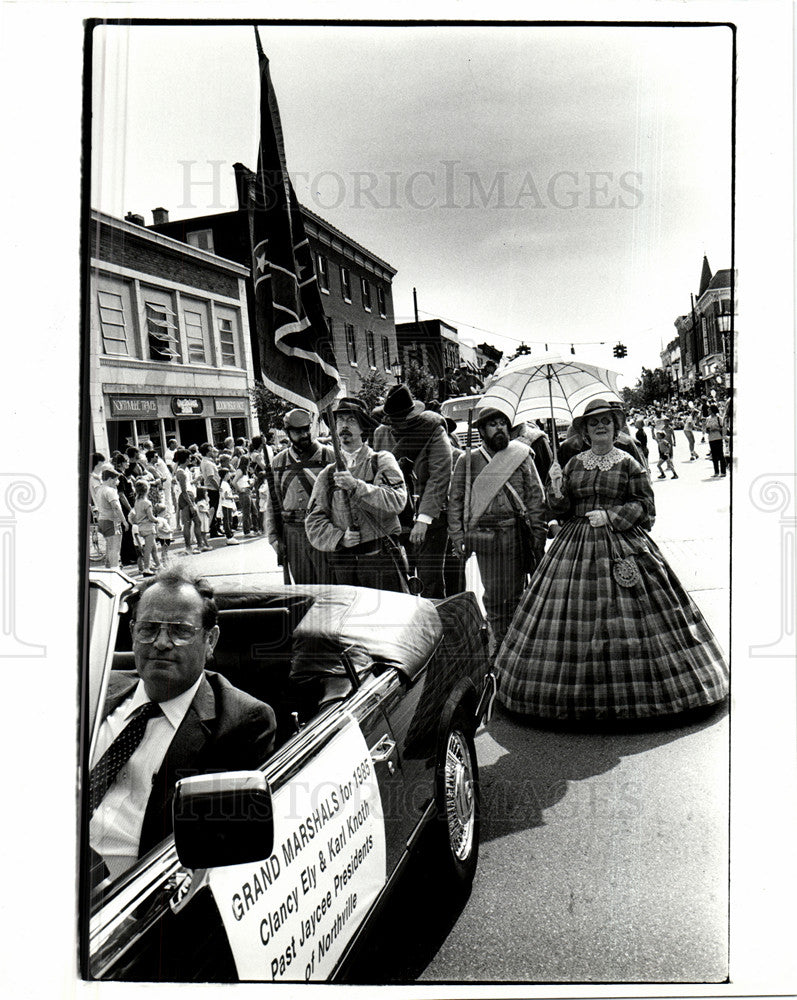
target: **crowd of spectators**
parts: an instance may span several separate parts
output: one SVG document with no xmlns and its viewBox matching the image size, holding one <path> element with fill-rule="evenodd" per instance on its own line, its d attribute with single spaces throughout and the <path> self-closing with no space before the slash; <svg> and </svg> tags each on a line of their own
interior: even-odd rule
<svg viewBox="0 0 797 1000">
<path fill-rule="evenodd" d="M 725 478 L 730 460 L 732 437 L 732 408 L 729 400 L 719 401 L 703 397 L 696 401 L 659 402 L 643 409 L 631 410 L 628 417 L 628 424 L 635 442 L 649 468 L 655 463 L 659 471 L 658 478 L 665 478 L 664 468 L 673 469 L 673 478 L 677 478 L 672 465 L 672 457 L 679 444 L 678 432 L 683 434 L 689 453 L 689 461 L 699 460 L 697 445 L 707 445 L 709 450 L 704 457 L 711 459 L 713 466 L 713 478 Z"/>
<path fill-rule="evenodd" d="M 175 439 L 170 439 L 162 454 L 146 439 L 108 456 L 98 453 L 92 454 L 88 488 L 93 532 L 105 541 L 96 551 L 104 551 L 105 566 L 121 566 L 148 577 L 167 561 L 172 542 L 183 540 L 186 552 L 197 553 L 209 550 L 213 538 L 224 538 L 227 545 L 237 545 L 240 539 L 261 535 L 264 530 L 264 512 L 268 496 L 265 474 L 264 446 L 270 458 L 288 444 L 285 435 L 276 432 L 267 446 L 259 435 L 250 439 L 226 437 L 220 449 L 210 442 L 181 448 Z"/>
</svg>

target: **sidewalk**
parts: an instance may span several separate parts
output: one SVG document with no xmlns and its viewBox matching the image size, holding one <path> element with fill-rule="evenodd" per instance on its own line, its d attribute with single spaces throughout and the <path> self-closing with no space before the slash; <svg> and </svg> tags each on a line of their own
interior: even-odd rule
<svg viewBox="0 0 797 1000">
<path fill-rule="evenodd" d="M 681 432 L 676 432 L 676 447 L 672 462 L 680 479 L 658 480 L 658 471 L 654 462 L 652 476 L 656 507 L 656 521 L 650 534 L 663 553 L 683 585 L 703 613 L 724 652 L 728 653 L 730 625 L 730 494 L 731 472 L 724 478 L 712 479 L 713 466 L 708 456 L 708 444 L 696 442 L 697 460 L 688 461 L 688 446 Z"/>
<path fill-rule="evenodd" d="M 274 583 L 283 583 L 282 572 L 277 565 L 275 552 L 263 535 L 255 535 L 245 536 L 238 531 L 233 536 L 239 544 L 228 547 L 226 537 L 208 538 L 211 551 L 195 553 L 186 550 L 182 532 L 176 532 L 168 551 L 167 564 L 185 560 L 187 571 L 197 574 L 212 574 L 215 569 L 227 571 L 234 564 L 240 573 L 259 571 L 274 573 Z M 136 564 L 129 564 L 122 567 L 125 573 L 137 581 L 144 579 Z"/>
</svg>

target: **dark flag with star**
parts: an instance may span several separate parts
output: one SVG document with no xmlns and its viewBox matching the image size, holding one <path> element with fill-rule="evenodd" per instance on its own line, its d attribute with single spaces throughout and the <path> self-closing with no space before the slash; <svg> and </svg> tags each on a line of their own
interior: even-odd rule
<svg viewBox="0 0 797 1000">
<path fill-rule="evenodd" d="M 270 76 L 269 65 L 256 32 L 260 69 L 260 140 L 257 173 L 249 192 L 249 209 L 256 324 L 260 374 L 266 387 L 294 405 L 317 413 L 330 405 L 339 394 L 340 386 L 328 321 L 324 313 L 311 249 L 306 238 L 301 211 L 287 172 L 282 131 L 278 107 Z"/>
</svg>

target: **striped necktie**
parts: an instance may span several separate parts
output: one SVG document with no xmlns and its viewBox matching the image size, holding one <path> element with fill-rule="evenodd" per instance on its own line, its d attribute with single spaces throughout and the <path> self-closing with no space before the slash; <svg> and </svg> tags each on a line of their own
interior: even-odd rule
<svg viewBox="0 0 797 1000">
<path fill-rule="evenodd" d="M 162 713 L 160 704 L 150 701 L 139 707 L 125 727 L 114 740 L 91 771 L 89 781 L 89 798 L 90 816 L 94 812 L 115 780 L 119 772 L 129 760 L 142 741 L 148 721 Z"/>
</svg>

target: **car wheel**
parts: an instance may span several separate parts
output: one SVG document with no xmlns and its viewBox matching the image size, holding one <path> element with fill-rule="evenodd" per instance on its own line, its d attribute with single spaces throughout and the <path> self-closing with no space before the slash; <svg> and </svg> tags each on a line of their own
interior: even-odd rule
<svg viewBox="0 0 797 1000">
<path fill-rule="evenodd" d="M 478 766 L 472 732 L 472 724 L 461 706 L 455 712 L 440 742 L 436 776 L 436 797 L 437 809 L 435 833 L 436 845 L 435 855 L 440 864 L 444 880 L 461 889 L 469 887 L 474 877 L 478 859 L 480 823 L 480 806 Z"/>
</svg>

